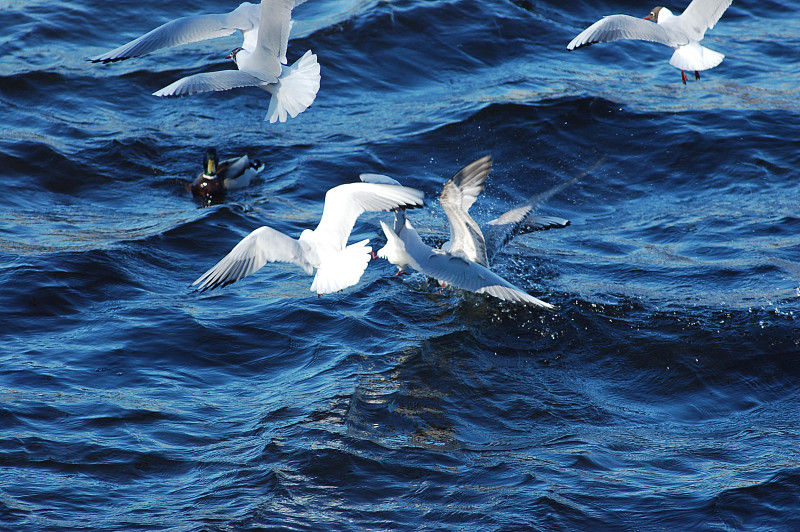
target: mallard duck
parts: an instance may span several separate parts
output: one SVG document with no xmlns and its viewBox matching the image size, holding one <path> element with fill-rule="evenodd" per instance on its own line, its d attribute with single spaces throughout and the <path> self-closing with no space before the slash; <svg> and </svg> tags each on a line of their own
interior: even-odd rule
<svg viewBox="0 0 800 532">
<path fill-rule="evenodd" d="M 236 158 L 231 158 L 220 162 L 215 148 L 207 148 L 203 165 L 205 170 L 188 186 L 191 192 L 195 197 L 212 196 L 222 196 L 228 191 L 247 187 L 252 179 L 264 169 L 264 165 L 258 160 L 250 161 L 247 155 Z"/>
</svg>

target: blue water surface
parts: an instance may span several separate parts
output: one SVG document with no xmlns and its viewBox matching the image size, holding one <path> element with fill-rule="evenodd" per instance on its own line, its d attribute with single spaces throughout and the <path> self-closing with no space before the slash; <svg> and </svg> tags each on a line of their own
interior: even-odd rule
<svg viewBox="0 0 800 532">
<path fill-rule="evenodd" d="M 256 88 L 162 100 L 151 93 L 185 75 L 234 67 L 224 57 L 242 41 L 235 36 L 183 46 L 111 65 L 86 61 L 180 15 L 229 12 L 238 2 L 30 1 L 3 3 L 4 30 L 0 40 L 0 166 L 4 185 L 0 221 L 0 530 L 800 530 L 800 221 L 800 15 L 794 5 L 770 1 L 736 0 L 703 43 L 727 55 L 722 64 L 683 86 L 666 47 L 640 42 L 607 43 L 567 53 L 566 44 L 593 21 L 615 12 L 644 16 L 653 6 L 631 1 L 310 0 L 296 9 L 290 63 L 310 49 L 319 56 L 323 82 L 312 108 L 281 125 L 264 122 L 269 96 Z M 265 224 L 295 237 L 319 220 L 325 191 L 367 172 L 385 173 L 425 192 L 427 208 L 408 214 L 426 241 L 442 242 L 448 223 L 436 199 L 443 183 L 462 166 L 487 153 L 495 160 L 486 188 L 471 212 L 483 224 L 526 198 L 579 175 L 579 180 L 541 205 L 538 212 L 570 219 L 570 227 L 517 237 L 493 262 L 495 272 L 559 308 L 553 313 L 439 287 L 418 274 L 395 278 L 393 265 L 375 259 L 355 287 L 319 299 L 309 289 L 312 278 L 293 265 L 273 264 L 225 289 L 198 294 L 188 286 L 253 229 Z M 183 186 L 199 173 L 205 147 L 214 145 L 223 157 L 246 154 L 266 162 L 266 169 L 251 187 L 207 208 L 193 200 Z M 381 213 L 362 215 L 350 238 L 382 245 Z"/>
</svg>

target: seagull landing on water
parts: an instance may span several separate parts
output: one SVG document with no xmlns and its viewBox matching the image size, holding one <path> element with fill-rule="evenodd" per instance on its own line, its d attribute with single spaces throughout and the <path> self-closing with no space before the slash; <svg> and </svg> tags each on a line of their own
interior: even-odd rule
<svg viewBox="0 0 800 532">
<path fill-rule="evenodd" d="M 668 64 L 681 70 L 681 77 L 684 85 L 687 81 L 685 70 L 694 71 L 696 81 L 700 78 L 699 71 L 715 67 L 722 62 L 724 55 L 700 45 L 707 29 L 712 29 L 732 2 L 732 0 L 693 0 L 681 15 L 674 15 L 668 8 L 657 6 L 643 19 L 622 15 L 607 16 L 591 25 L 571 41 L 567 46 L 568 51 L 600 42 L 608 42 L 623 39 L 634 39 L 654 42 L 666 45 L 675 50 Z"/>
<path fill-rule="evenodd" d="M 363 212 L 377 212 L 421 207 L 423 203 L 423 192 L 412 188 L 384 184 L 362 183 L 351 183 L 334 187 L 326 193 L 322 216 L 316 229 L 305 229 L 297 240 L 267 226 L 256 229 L 243 239 L 222 259 L 193 283 L 201 291 L 228 285 L 259 270 L 268 262 L 286 262 L 298 265 L 308 274 L 316 273 L 310 289 L 320 295 L 339 291 L 358 283 L 370 259 L 371 248 L 367 239 L 347 246 L 347 241 L 357 219 Z"/>
<path fill-rule="evenodd" d="M 384 256 L 387 260 L 412 267 L 423 274 L 460 289 L 478 293 L 484 293 L 508 301 L 527 304 L 549 310 L 555 310 L 554 306 L 526 293 L 486 267 L 465 257 L 464 255 L 433 248 L 422 241 L 414 227 L 407 219 L 399 235 L 381 219 L 380 224 L 387 238 L 387 246 L 383 249 L 388 251 Z"/>
<path fill-rule="evenodd" d="M 444 184 L 439 200 L 450 224 L 450 239 L 438 250 L 425 244 L 402 210 L 396 211 L 392 228 L 381 220 L 381 226 L 387 239 L 386 245 L 377 251 L 377 256 L 385 259 L 397 267 L 399 276 L 409 266 L 429 277 L 463 290 L 491 295 L 504 300 L 527 304 L 551 310 L 555 307 L 526 293 L 489 269 L 490 259 L 518 234 L 558 227 L 566 227 L 570 222 L 562 218 L 537 216 L 532 213 L 539 204 L 578 179 L 574 178 L 568 182 L 529 199 L 491 222 L 482 230 L 468 212 L 483 189 L 492 164 L 491 157 L 487 155 L 465 166 Z M 395 179 L 377 174 L 361 174 L 361 179 L 366 182 L 399 184 Z M 484 239 L 484 230 L 489 237 Z"/>
<path fill-rule="evenodd" d="M 110 63 L 144 55 L 159 49 L 230 35 L 239 30 L 243 36 L 243 43 L 227 56 L 236 63 L 238 69 L 201 73 L 182 78 L 152 94 L 159 97 L 180 96 L 213 91 L 222 91 L 240 87 L 259 87 L 272 95 L 265 120 L 285 122 L 288 116 L 295 117 L 313 104 L 320 85 L 320 68 L 315 55 L 309 50 L 291 66 L 287 66 L 286 52 L 292 23 L 291 10 L 305 0 L 263 0 L 259 5 L 245 2 L 230 13 L 189 16 L 171 21 L 120 47 L 91 59 L 92 62 Z"/>
</svg>

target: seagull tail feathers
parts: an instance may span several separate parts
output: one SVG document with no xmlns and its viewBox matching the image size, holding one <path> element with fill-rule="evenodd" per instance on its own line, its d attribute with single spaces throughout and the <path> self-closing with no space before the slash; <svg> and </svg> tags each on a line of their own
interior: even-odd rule
<svg viewBox="0 0 800 532">
<path fill-rule="evenodd" d="M 268 111 L 265 117 L 270 123 L 286 121 L 288 116 L 293 118 L 307 109 L 314 101 L 320 86 L 320 67 L 317 61 L 317 56 L 309 50 L 299 59 L 289 67 L 284 67 L 277 84 L 273 85 L 268 88 L 272 95 Z"/>
<path fill-rule="evenodd" d="M 675 50 L 670 60 L 669 64 L 682 70 L 695 71 L 700 71 L 709 69 L 718 66 L 722 61 L 725 56 L 720 53 L 705 47 L 697 43 L 691 43 L 688 45 L 682 46 Z"/>
<path fill-rule="evenodd" d="M 325 294 L 339 291 L 357 284 L 370 261 L 372 248 L 367 245 L 370 240 L 363 240 L 346 247 L 342 250 L 327 256 L 318 267 L 311 289 L 319 294 Z"/>
</svg>

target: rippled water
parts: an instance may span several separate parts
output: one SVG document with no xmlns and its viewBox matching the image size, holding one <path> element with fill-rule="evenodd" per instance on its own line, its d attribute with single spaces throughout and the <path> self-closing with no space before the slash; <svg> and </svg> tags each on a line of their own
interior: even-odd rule
<svg viewBox="0 0 800 532">
<path fill-rule="evenodd" d="M 619 12 L 644 15 L 652 6 L 638 2 L 438 1 L 311 0 L 299 8 L 289 61 L 312 48 L 322 66 L 322 86 L 312 109 L 284 124 L 265 124 L 266 94 L 256 89 L 164 100 L 149 94 L 184 75 L 230 67 L 224 56 L 241 42 L 231 36 L 108 66 L 85 61 L 175 17 L 231 10 L 236 2 L 4 2 L 5 29 L 0 40 L 0 160 L 5 186 L 0 215 L 0 465 L 0 530 L 240 530 L 270 528 L 313 530 L 459 529 L 478 530 L 795 530 L 800 528 L 800 323 L 800 184 L 800 17 L 792 4 L 737 0 L 703 43 L 726 54 L 725 62 L 684 87 L 665 47 L 641 43 L 602 44 L 567 54 L 565 43 L 600 16 Z M 495 270 L 523 289 L 560 307 L 554 314 L 458 292 L 439 292 L 420 275 L 396 279 L 393 265 L 373 260 L 357 287 L 318 299 L 308 290 L 312 279 L 290 265 L 271 265 L 226 289 L 199 295 L 187 286 L 253 228 L 266 224 L 294 236 L 317 223 L 325 190 L 368 172 L 386 173 L 426 192 L 428 209 L 409 215 L 424 237 L 433 243 L 448 231 L 436 198 L 443 182 L 463 165 L 485 154 L 494 156 L 494 169 L 473 213 L 483 223 L 526 198 L 593 168 L 587 175 L 543 205 L 539 212 L 571 219 L 571 227 L 519 237 L 495 261 Z M 268 163 L 258 183 L 212 207 L 202 208 L 184 191 L 210 144 L 224 157 L 247 153 Z M 351 237 L 382 243 L 377 215 L 365 215 Z"/>
</svg>

